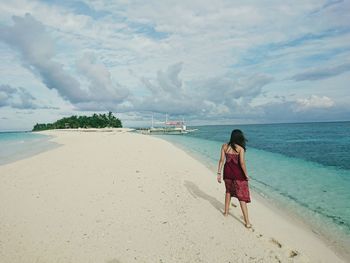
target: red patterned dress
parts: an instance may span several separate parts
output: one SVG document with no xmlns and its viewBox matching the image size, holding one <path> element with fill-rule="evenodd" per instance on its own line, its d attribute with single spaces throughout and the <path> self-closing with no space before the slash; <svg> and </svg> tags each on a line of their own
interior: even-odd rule
<svg viewBox="0 0 350 263">
<path fill-rule="evenodd" d="M 225 184 L 226 189 L 226 193 L 230 193 L 232 197 L 236 197 L 240 201 L 244 201 L 248 203 L 251 201 L 250 196 L 248 182 L 240 165 L 239 158 L 239 154 L 229 153 L 225 153 L 226 161 L 224 166 L 223 177 Z"/>
</svg>

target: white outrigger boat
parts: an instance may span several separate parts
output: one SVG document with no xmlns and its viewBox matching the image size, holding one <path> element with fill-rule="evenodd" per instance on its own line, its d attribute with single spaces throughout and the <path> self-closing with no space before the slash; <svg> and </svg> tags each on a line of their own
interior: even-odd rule
<svg viewBox="0 0 350 263">
<path fill-rule="evenodd" d="M 154 123 L 153 114 L 152 117 L 152 125 L 150 128 L 139 130 L 142 134 L 163 135 L 177 135 L 186 134 L 198 130 L 196 129 L 187 129 L 184 120 L 180 121 L 168 121 L 167 118 L 167 113 L 165 122 L 159 122 L 163 124 L 163 127 L 154 127 Z"/>
</svg>

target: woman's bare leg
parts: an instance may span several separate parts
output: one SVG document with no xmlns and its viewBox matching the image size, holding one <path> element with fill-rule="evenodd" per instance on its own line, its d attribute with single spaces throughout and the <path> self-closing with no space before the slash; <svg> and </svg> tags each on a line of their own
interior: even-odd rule
<svg viewBox="0 0 350 263">
<path fill-rule="evenodd" d="M 230 193 L 226 193 L 225 198 L 225 206 L 224 215 L 227 216 L 228 216 L 229 212 L 229 208 L 231 199 L 231 195 Z"/>
<path fill-rule="evenodd" d="M 251 226 L 248 216 L 248 212 L 247 205 L 245 201 L 239 201 L 241 209 L 243 214 L 245 225 L 246 227 L 250 227 Z"/>
</svg>

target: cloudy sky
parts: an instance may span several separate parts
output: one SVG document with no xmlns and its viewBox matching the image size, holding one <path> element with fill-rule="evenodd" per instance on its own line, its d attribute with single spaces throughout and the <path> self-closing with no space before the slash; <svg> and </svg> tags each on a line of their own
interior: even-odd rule
<svg viewBox="0 0 350 263">
<path fill-rule="evenodd" d="M 284 1 L 260 0 L 242 1 L 220 0 L 163 1 L 93 0 L 57 0 L 47 1 L 12 0 L 0 2 L 0 130 L 28 130 L 37 122 L 51 122 L 66 116 L 112 111 L 123 121 L 124 126 L 140 126 L 149 124 L 152 114 L 161 121 L 167 112 L 171 119 L 185 119 L 188 125 L 211 124 L 259 123 L 350 120 L 350 0 L 288 0 Z"/>
</svg>

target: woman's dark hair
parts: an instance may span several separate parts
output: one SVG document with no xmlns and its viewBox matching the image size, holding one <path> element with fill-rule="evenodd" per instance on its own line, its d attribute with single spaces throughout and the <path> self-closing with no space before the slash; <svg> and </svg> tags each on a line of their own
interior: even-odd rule
<svg viewBox="0 0 350 263">
<path fill-rule="evenodd" d="M 228 142 L 228 146 L 229 145 L 236 151 L 235 143 L 236 144 L 240 146 L 245 150 L 246 150 L 246 144 L 247 140 L 244 135 L 242 131 L 238 129 L 234 129 L 231 134 L 230 141 Z"/>
</svg>

